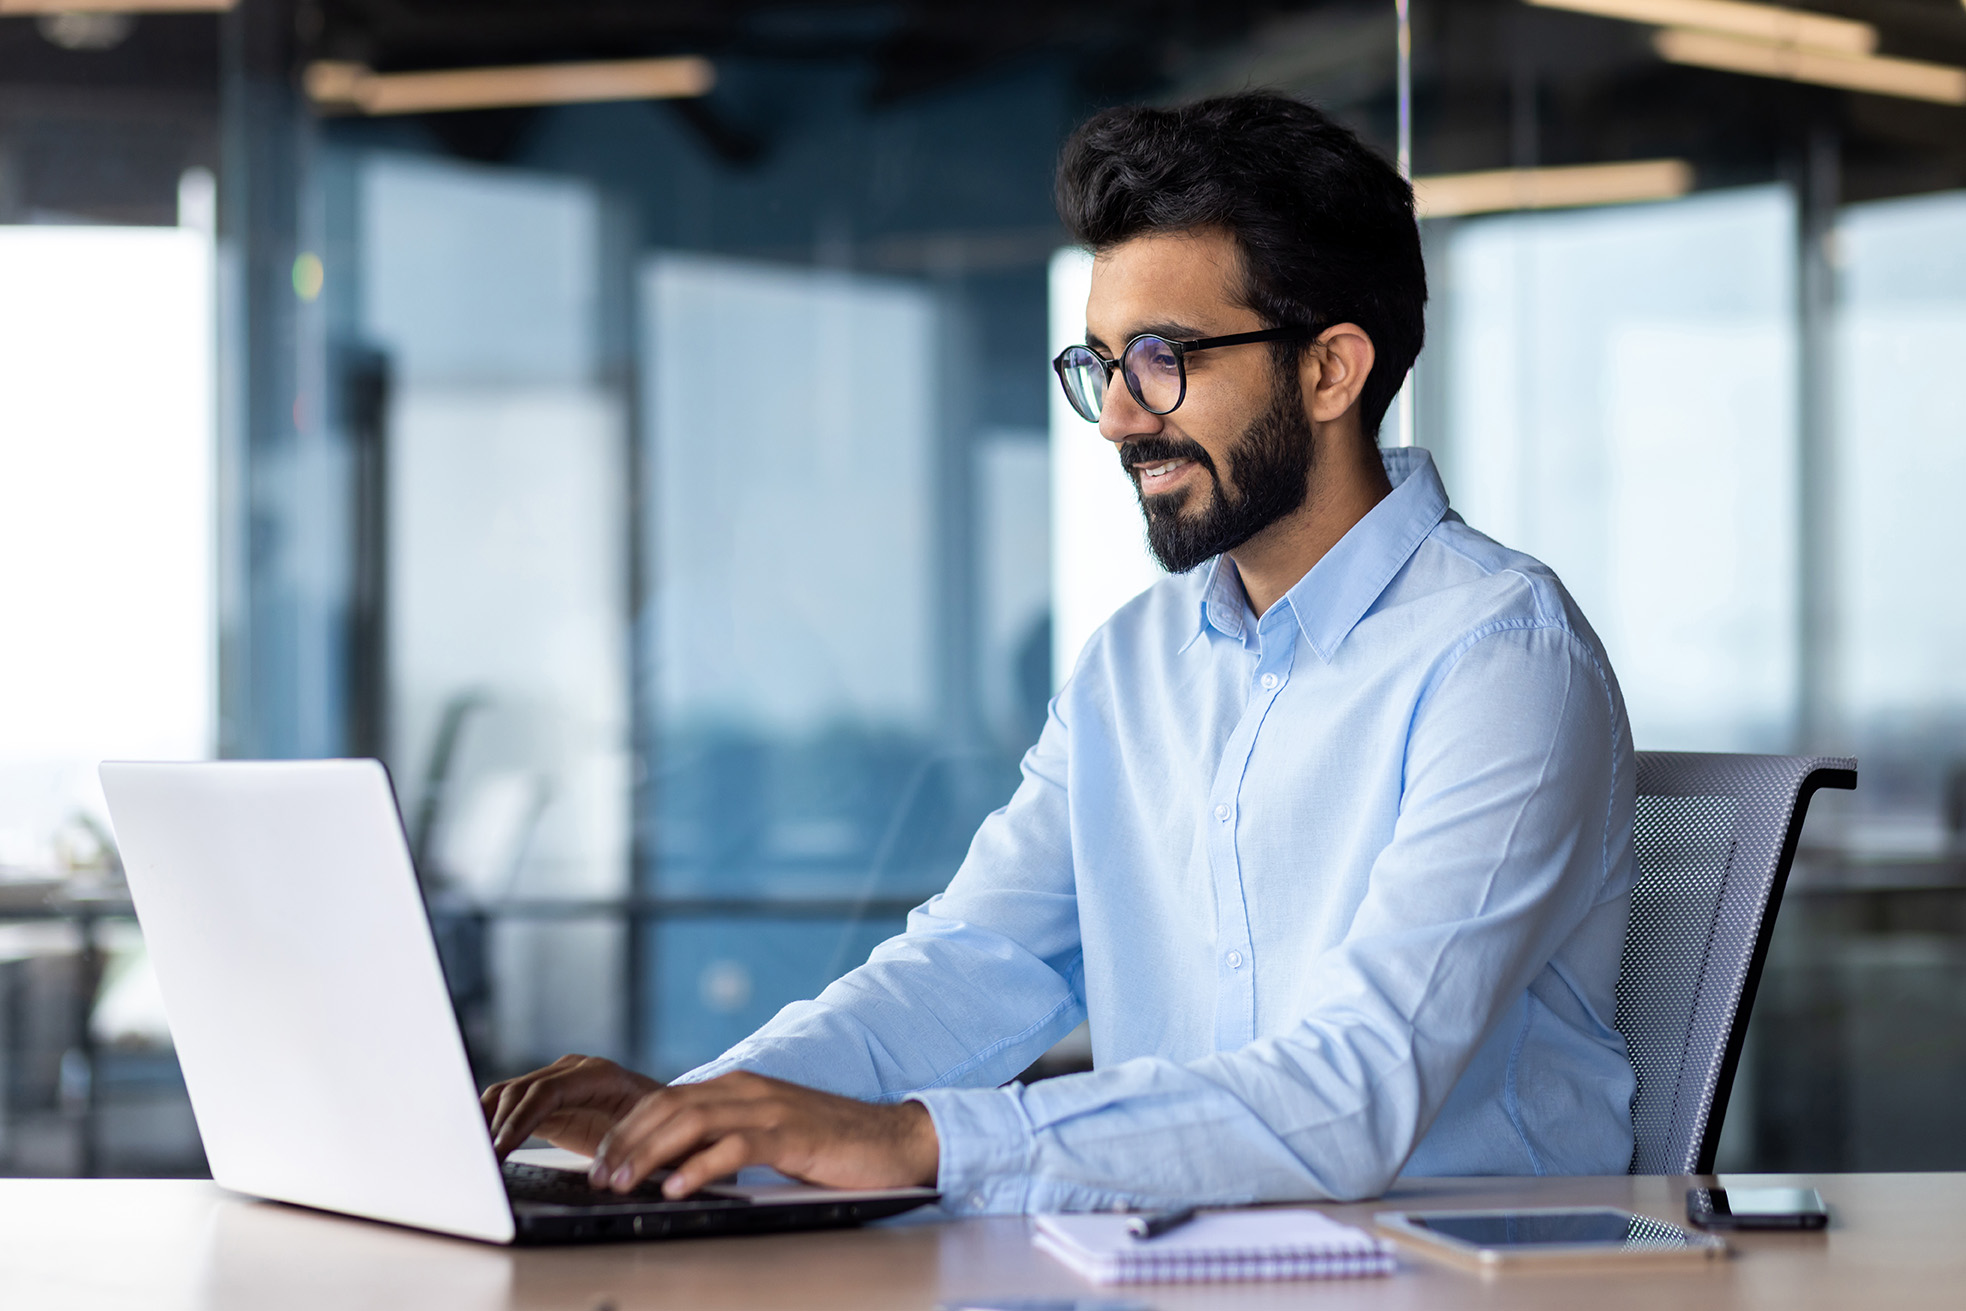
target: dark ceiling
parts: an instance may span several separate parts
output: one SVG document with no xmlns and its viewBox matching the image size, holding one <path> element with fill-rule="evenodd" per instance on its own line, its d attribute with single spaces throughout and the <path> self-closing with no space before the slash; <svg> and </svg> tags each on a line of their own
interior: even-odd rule
<svg viewBox="0 0 1966 1311">
<path fill-rule="evenodd" d="M 936 89 L 1020 59 L 1047 53 L 1070 58 L 1097 92 L 1135 93 L 1161 83 L 1189 50 L 1234 44 L 1267 19 L 1308 9 L 1345 7 L 1302 0 L 1101 0 L 906 0 L 900 3 L 748 3 L 743 0 L 660 0 L 650 3 L 597 0 L 321 0 L 315 17 L 304 21 L 312 47 L 327 56 L 360 60 L 379 70 L 685 53 L 773 61 L 868 61 L 874 69 L 872 96 L 878 102 Z"/>
<path fill-rule="evenodd" d="M 116 175 L 148 173 L 136 155 L 171 159 L 156 175 L 212 153 L 228 24 L 281 34 L 274 66 L 295 69 L 312 58 L 350 59 L 388 70 L 689 53 L 711 56 L 752 86 L 799 67 L 856 69 L 870 112 L 1040 62 L 1065 69 L 1085 106 L 1132 98 L 1177 98 L 1249 85 L 1275 85 L 1320 100 L 1386 145 L 1393 134 L 1392 0 L 900 0 L 896 2 L 695 0 L 248 0 L 234 16 L 146 15 L 112 49 L 58 49 L 32 18 L 0 18 L 0 210 L 7 208 L 6 177 L 110 137 L 125 120 L 145 143 Z M 1426 172 L 1670 155 L 1694 159 L 1706 186 L 1782 173 L 1812 135 L 1840 142 L 1848 199 L 1966 186 L 1966 109 L 1666 65 L 1651 51 L 1646 27 L 1502 0 L 1414 0 L 1416 170 Z M 1877 23 L 1885 53 L 1966 65 L 1966 8 L 1956 0 L 1812 0 L 1808 7 Z M 720 90 L 703 103 L 672 106 L 726 164 L 740 168 L 764 150 L 738 92 Z M 524 114 L 430 116 L 432 131 L 462 153 L 488 156 L 519 136 Z M 181 144 L 166 151 L 152 140 L 171 122 Z M 4 158 L 8 133 L 16 140 L 13 166 Z"/>
<path fill-rule="evenodd" d="M 301 14 L 302 41 L 312 54 L 363 61 L 380 70 L 677 53 L 772 64 L 856 62 L 866 67 L 871 107 L 934 92 L 1022 61 L 1060 58 L 1069 64 L 1087 104 L 1139 97 L 1174 97 L 1253 84 L 1277 85 L 1314 97 L 1389 144 L 1393 117 L 1392 0 L 904 0 L 900 3 L 568 0 L 323 0 Z M 1966 110 L 1666 65 L 1651 51 L 1646 27 L 1501 0 L 1415 0 L 1416 167 L 1423 172 L 1673 154 L 1696 160 L 1706 181 L 1750 180 L 1784 170 L 1810 134 L 1833 133 L 1842 143 L 1851 198 L 1966 185 Z M 1884 53 L 1966 65 L 1966 9 L 1956 0 L 1816 0 L 1805 7 L 1864 19 L 1879 26 Z M 688 112 L 714 148 L 728 125 L 714 99 Z M 740 163 L 749 143 L 734 129 L 720 143 L 727 158 Z"/>
</svg>

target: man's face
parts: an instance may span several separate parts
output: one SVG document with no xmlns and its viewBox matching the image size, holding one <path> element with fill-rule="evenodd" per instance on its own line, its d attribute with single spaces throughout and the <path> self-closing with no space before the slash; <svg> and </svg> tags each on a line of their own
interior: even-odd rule
<svg viewBox="0 0 1966 1311">
<path fill-rule="evenodd" d="M 1253 344 L 1201 351 L 1187 356 L 1187 393 L 1179 408 L 1167 415 L 1152 415 L 1138 404 L 1117 374 L 1107 390 L 1099 433 L 1115 445 L 1143 503 L 1150 547 L 1169 572 L 1185 572 L 1211 556 L 1233 549 L 1301 505 L 1307 494 L 1313 438 L 1296 370 L 1277 369 L 1269 346 Z M 1087 344 L 1110 359 L 1135 336 L 1148 331 L 1175 341 L 1253 331 L 1269 326 L 1234 299 L 1241 275 L 1237 249 L 1230 236 L 1209 232 L 1135 237 L 1096 257 L 1087 309 Z"/>
</svg>

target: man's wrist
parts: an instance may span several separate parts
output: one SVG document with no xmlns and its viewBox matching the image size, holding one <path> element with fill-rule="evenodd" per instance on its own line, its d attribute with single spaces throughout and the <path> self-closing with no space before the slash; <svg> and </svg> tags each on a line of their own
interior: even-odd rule
<svg viewBox="0 0 1966 1311">
<path fill-rule="evenodd" d="M 935 1186 L 942 1195 L 944 1207 L 958 1214 L 1010 1213 L 1027 1209 L 1034 1145 L 1032 1124 L 1022 1109 L 1021 1098 L 1027 1090 L 1014 1083 L 1006 1088 L 934 1088 L 910 1095 L 909 1100 L 922 1104 L 934 1121 L 940 1155 Z"/>
<path fill-rule="evenodd" d="M 910 1177 L 914 1183 L 924 1186 L 935 1186 L 939 1172 L 940 1143 L 933 1119 L 925 1106 L 915 1100 L 897 1104 L 894 1109 L 901 1123 L 901 1145 L 903 1159 Z"/>
</svg>

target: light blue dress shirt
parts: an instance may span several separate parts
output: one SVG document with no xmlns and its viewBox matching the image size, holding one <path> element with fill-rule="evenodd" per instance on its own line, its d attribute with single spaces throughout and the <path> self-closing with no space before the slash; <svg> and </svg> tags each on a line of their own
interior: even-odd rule
<svg viewBox="0 0 1966 1311">
<path fill-rule="evenodd" d="M 1633 757 L 1622 698 L 1599 641 L 1548 568 L 1481 535 L 1454 514 L 1427 453 L 1398 448 L 1382 453 L 1395 488 L 1259 620 L 1228 558 L 1162 581 L 1129 603 L 1089 640 L 1007 805 L 984 822 L 951 886 L 910 915 L 908 928 L 815 1000 L 794 1004 L 691 1080 L 741 1068 L 866 1100 L 923 1102 L 940 1136 L 940 1187 L 951 1210 L 1013 1212 L 1377 1196 L 1400 1174 L 1622 1174 L 1630 1160 L 1632 1073 L 1612 1015 L 1632 878 Z M 1096 1069 L 1027 1086 L 1005 1082 L 1088 1017 Z"/>
</svg>

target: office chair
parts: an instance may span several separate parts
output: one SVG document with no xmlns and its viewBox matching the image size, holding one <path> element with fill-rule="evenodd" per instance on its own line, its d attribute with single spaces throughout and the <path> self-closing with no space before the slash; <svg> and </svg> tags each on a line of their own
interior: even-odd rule
<svg viewBox="0 0 1966 1311">
<path fill-rule="evenodd" d="M 1635 1143 L 1631 1174 L 1709 1173 L 1776 916 L 1810 798 L 1819 788 L 1855 789 L 1855 758 L 1639 752 L 1634 837 L 1637 865 L 1630 919 L 1616 991 L 1616 1025 L 1625 1037 L 1638 1082 L 1632 1103 Z"/>
</svg>

